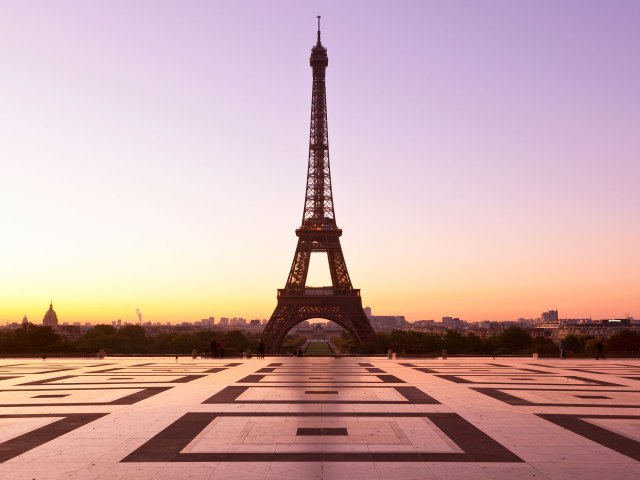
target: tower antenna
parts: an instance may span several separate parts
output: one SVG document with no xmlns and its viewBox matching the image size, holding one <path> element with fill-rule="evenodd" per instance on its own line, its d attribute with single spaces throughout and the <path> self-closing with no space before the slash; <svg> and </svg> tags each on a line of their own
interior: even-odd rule
<svg viewBox="0 0 640 480">
<path fill-rule="evenodd" d="M 320 26 L 320 22 L 321 16 L 317 16 L 318 27 L 317 36 L 317 43 L 320 44 L 321 44 L 321 40 L 320 35 L 321 35 Z"/>
</svg>

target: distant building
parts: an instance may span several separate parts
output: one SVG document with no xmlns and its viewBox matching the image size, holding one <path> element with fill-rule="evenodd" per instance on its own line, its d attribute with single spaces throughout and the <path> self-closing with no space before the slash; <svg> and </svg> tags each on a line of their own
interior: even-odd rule
<svg viewBox="0 0 640 480">
<path fill-rule="evenodd" d="M 58 326 L 58 320 L 56 312 L 55 312 L 52 307 L 52 303 L 51 301 L 49 310 L 45 313 L 43 320 L 43 325 L 46 326 L 54 327 L 54 328 Z"/>
<path fill-rule="evenodd" d="M 220 326 L 228 326 L 229 324 L 229 318 L 225 317 L 221 317 L 219 323 Z"/>
<path fill-rule="evenodd" d="M 444 316 L 446 317 L 442 317 L 442 325 L 445 327 L 452 329 L 459 329 L 464 327 L 465 326 L 465 322 L 456 317 Z"/>
<path fill-rule="evenodd" d="M 201 323 L 202 326 L 206 326 L 210 328 L 213 327 L 214 323 L 214 317 L 210 317 L 206 319 L 202 319 L 200 323 Z"/>
<path fill-rule="evenodd" d="M 376 331 L 391 331 L 395 329 L 401 329 L 407 326 L 407 323 L 404 316 L 397 316 L 385 315 L 387 316 L 372 315 L 372 311 L 371 307 L 365 307 L 364 311 L 372 326 Z"/>
<path fill-rule="evenodd" d="M 22 320 L 22 325 L 27 325 L 29 322 L 27 317 L 26 314 L 25 315 Z"/>
<path fill-rule="evenodd" d="M 555 323 L 559 321 L 558 312 L 557 308 L 556 310 L 550 310 L 542 313 L 541 316 L 541 321 L 544 322 L 551 323 Z"/>
</svg>

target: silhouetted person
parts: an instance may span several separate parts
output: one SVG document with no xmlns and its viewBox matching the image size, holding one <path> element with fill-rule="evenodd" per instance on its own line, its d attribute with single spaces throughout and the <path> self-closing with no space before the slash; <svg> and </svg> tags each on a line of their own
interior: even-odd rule
<svg viewBox="0 0 640 480">
<path fill-rule="evenodd" d="M 604 359 L 603 351 L 604 349 L 604 342 L 603 344 L 602 340 L 599 340 L 596 346 L 597 350 L 596 356 L 596 360 L 600 359 L 598 358 L 602 358 Z"/>
<path fill-rule="evenodd" d="M 217 358 L 218 356 L 218 345 L 216 339 L 212 340 L 210 344 L 211 354 L 211 358 Z"/>
<path fill-rule="evenodd" d="M 218 348 L 218 354 L 219 358 L 223 358 L 224 356 L 224 342 L 222 339 L 219 343 Z"/>
<path fill-rule="evenodd" d="M 565 357 L 565 345 L 563 340 L 562 339 L 559 343 L 560 357 L 562 359 L 566 358 Z"/>
<path fill-rule="evenodd" d="M 263 341 L 261 339 L 258 344 L 257 351 L 257 355 L 258 359 L 264 359 L 265 349 L 265 345 Z"/>
</svg>

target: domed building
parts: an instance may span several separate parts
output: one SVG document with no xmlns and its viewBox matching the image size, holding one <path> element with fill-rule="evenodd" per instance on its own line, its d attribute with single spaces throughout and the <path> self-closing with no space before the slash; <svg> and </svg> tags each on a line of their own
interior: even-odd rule
<svg viewBox="0 0 640 480">
<path fill-rule="evenodd" d="M 54 311 L 52 307 L 52 303 L 51 302 L 49 310 L 45 313 L 43 320 L 43 325 L 46 326 L 57 327 L 58 323 L 58 320 L 56 312 Z"/>
<path fill-rule="evenodd" d="M 22 325 L 27 325 L 29 322 L 27 317 L 26 314 L 25 315 L 22 320 Z"/>
</svg>

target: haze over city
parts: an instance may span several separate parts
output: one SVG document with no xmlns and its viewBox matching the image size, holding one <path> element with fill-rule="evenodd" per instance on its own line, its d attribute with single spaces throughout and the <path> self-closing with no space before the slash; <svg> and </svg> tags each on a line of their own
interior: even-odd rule
<svg viewBox="0 0 640 480">
<path fill-rule="evenodd" d="M 470 321 L 537 317 L 548 309 L 558 309 L 563 317 L 640 317 L 638 182 L 640 175 L 640 66 L 635 58 L 640 39 L 638 2 L 403 2 L 323 2 L 313 5 L 290 1 L 190 2 L 187 6 L 173 2 L 6 2 L 0 4 L 0 60 L 4 67 L 0 82 L 0 213 L 4 226 L 0 240 L 0 322 L 39 321 L 52 300 L 61 322 L 137 322 L 137 307 L 147 321 L 178 322 L 210 317 L 269 318 L 290 268 L 303 206 L 309 131 L 310 87 L 309 49 L 315 41 L 315 15 L 323 15 L 323 44 L 328 48 L 327 94 L 333 189 L 337 223 L 344 231 L 341 241 L 353 283 L 376 314 L 403 315 L 411 321 L 452 315 Z M 329 271 L 312 258 L 310 285 L 327 285 Z"/>
</svg>

